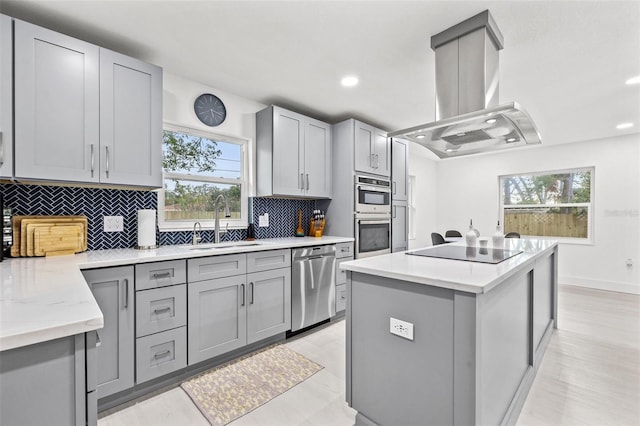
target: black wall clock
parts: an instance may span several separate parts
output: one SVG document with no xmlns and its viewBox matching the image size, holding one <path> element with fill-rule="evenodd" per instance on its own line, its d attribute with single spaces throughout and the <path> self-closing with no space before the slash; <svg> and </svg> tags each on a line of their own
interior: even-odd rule
<svg viewBox="0 0 640 426">
<path fill-rule="evenodd" d="M 216 95 L 206 93 L 208 94 L 203 94 L 197 97 L 194 103 L 194 110 L 196 115 L 201 122 L 208 126 L 214 127 L 223 123 L 226 117 L 226 108 L 224 104 Z"/>
</svg>

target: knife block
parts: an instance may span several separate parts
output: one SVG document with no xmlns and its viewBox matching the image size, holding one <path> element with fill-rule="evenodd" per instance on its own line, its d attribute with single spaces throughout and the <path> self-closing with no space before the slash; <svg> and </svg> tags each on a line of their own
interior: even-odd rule
<svg viewBox="0 0 640 426">
<path fill-rule="evenodd" d="M 308 235 L 314 237 L 322 237 L 326 221 L 325 219 L 318 221 L 311 219 L 310 222 L 309 231 Z"/>
</svg>

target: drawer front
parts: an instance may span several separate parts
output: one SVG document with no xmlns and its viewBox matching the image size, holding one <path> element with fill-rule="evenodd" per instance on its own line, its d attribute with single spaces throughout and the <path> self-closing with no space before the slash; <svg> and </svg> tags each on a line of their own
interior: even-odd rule
<svg viewBox="0 0 640 426">
<path fill-rule="evenodd" d="M 354 257 L 354 245 L 351 241 L 347 243 L 342 243 L 336 244 L 336 258 Z"/>
<path fill-rule="evenodd" d="M 192 259 L 188 259 L 188 278 L 189 282 L 195 282 L 237 275 L 246 274 L 247 267 L 246 254 L 238 254 L 236 255 L 225 255 Z"/>
<path fill-rule="evenodd" d="M 336 312 L 340 312 L 345 310 L 346 308 L 347 296 L 347 290 L 346 285 L 340 285 L 336 287 Z"/>
<path fill-rule="evenodd" d="M 186 293 L 186 284 L 136 292 L 136 338 L 186 325 L 187 312 Z"/>
<path fill-rule="evenodd" d="M 250 273 L 289 267 L 291 266 L 291 253 L 289 249 L 284 249 L 280 250 L 274 250 L 268 251 L 247 253 L 247 272 Z"/>
<path fill-rule="evenodd" d="M 187 354 L 186 337 L 186 326 L 136 339 L 136 383 L 141 383 L 186 367 Z"/>
<path fill-rule="evenodd" d="M 336 286 L 344 284 L 348 283 L 347 282 L 347 271 L 343 269 L 340 268 L 340 264 L 343 262 L 350 261 L 354 259 L 350 257 L 351 258 L 343 258 L 336 261 L 336 281 L 335 279 Z"/>
<path fill-rule="evenodd" d="M 173 261 L 167 261 L 139 264 L 135 265 L 135 282 L 136 290 L 150 289 L 178 284 L 182 284 L 186 283 L 186 264 L 185 260 L 177 260 Z"/>
</svg>

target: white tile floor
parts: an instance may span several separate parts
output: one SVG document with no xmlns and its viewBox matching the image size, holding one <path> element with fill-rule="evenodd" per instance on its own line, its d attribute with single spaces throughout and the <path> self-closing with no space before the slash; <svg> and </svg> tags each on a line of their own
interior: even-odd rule
<svg viewBox="0 0 640 426">
<path fill-rule="evenodd" d="M 575 287 L 561 286 L 559 296 L 559 328 L 552 337 L 549 347 L 518 421 L 518 425 L 640 425 L 640 297 L 636 296 Z M 353 425 L 356 412 L 345 403 L 345 321 L 339 321 L 312 333 L 287 341 L 287 346 L 324 366 L 323 370 L 302 383 L 234 422 L 230 426 L 302 425 L 329 426 Z M 164 393 L 100 419 L 99 426 L 134 425 L 209 425 L 180 387 Z"/>
</svg>

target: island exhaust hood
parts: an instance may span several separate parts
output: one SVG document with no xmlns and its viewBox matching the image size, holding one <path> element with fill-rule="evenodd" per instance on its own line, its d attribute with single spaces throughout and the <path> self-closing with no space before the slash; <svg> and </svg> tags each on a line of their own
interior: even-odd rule
<svg viewBox="0 0 640 426">
<path fill-rule="evenodd" d="M 431 37 L 431 47 L 435 52 L 436 76 L 436 122 L 389 133 L 389 137 L 398 137 L 423 145 L 441 158 L 446 158 L 542 143 L 531 117 L 515 102 L 498 105 L 499 50 L 503 49 L 503 37 L 488 10 L 485 11 Z"/>
</svg>

